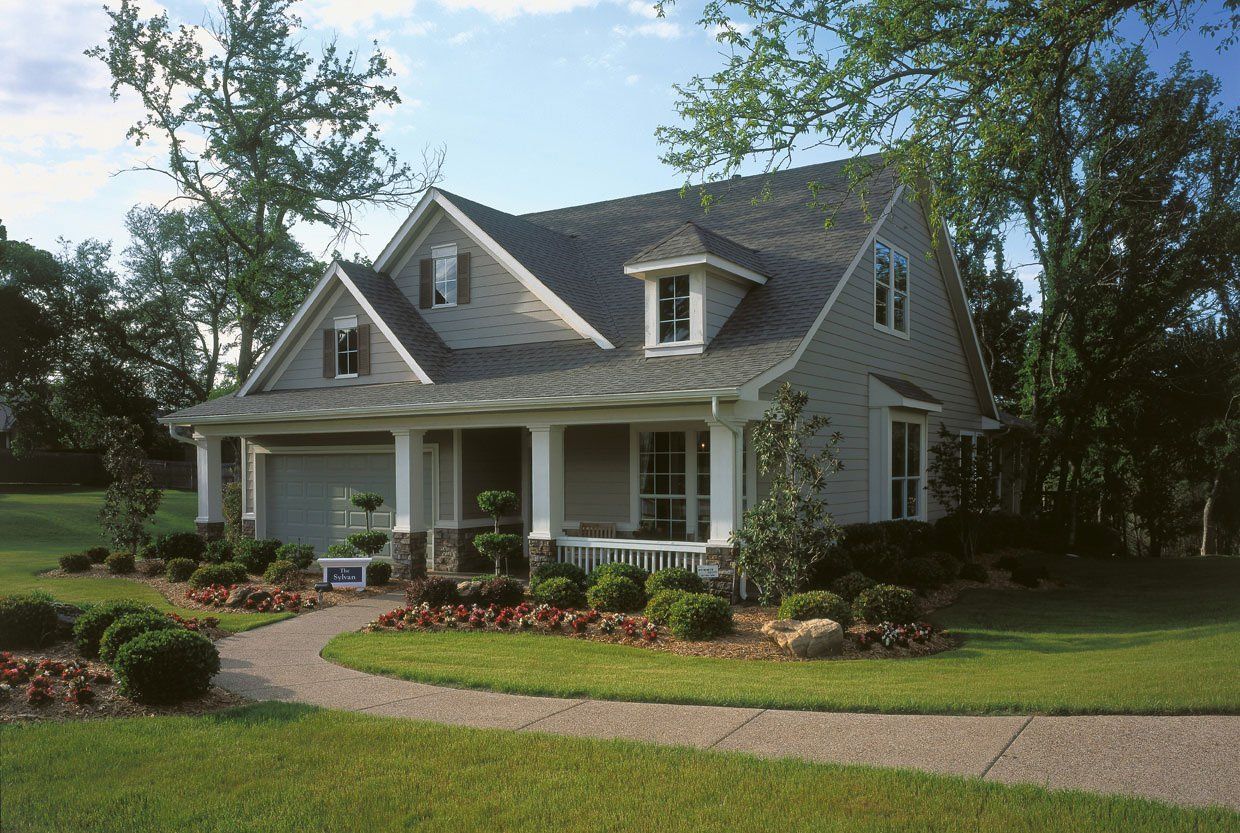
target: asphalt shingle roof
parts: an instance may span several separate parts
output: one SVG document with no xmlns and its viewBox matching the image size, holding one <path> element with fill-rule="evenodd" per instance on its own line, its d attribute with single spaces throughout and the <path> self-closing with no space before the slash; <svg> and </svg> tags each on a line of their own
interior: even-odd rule
<svg viewBox="0 0 1240 833">
<path fill-rule="evenodd" d="M 692 221 L 687 221 L 665 238 L 648 247 L 626 262 L 627 265 L 689 255 L 714 254 L 740 266 L 763 275 L 767 274 L 759 252 L 703 227 Z"/>
</svg>

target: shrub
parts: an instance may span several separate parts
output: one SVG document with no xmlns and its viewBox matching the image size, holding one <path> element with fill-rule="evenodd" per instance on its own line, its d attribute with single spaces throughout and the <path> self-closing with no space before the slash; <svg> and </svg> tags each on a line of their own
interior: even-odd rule
<svg viewBox="0 0 1240 833">
<path fill-rule="evenodd" d="M 478 592 L 479 600 L 482 605 L 494 604 L 499 607 L 510 607 L 520 604 L 524 597 L 524 586 L 520 581 L 504 576 L 497 576 L 481 583 Z"/>
<path fill-rule="evenodd" d="M 531 591 L 535 590 L 541 582 L 553 578 L 568 578 L 580 588 L 584 588 L 586 584 L 586 574 L 582 568 L 574 564 L 566 562 L 550 562 L 541 565 L 531 572 L 530 585 Z"/>
<path fill-rule="evenodd" d="M 104 546 L 96 546 L 86 549 L 85 553 L 92 563 L 99 564 L 103 563 L 110 553 L 109 547 Z"/>
<path fill-rule="evenodd" d="M 106 663 L 111 664 L 120 648 L 132 639 L 144 633 L 156 630 L 162 630 L 180 627 L 164 614 L 152 611 L 125 614 L 118 618 L 104 630 L 99 642 L 99 658 Z"/>
<path fill-rule="evenodd" d="M 267 567 L 276 559 L 276 554 L 282 543 L 276 539 L 256 539 L 242 538 L 234 545 L 234 561 L 243 565 L 247 573 L 254 575 L 262 575 Z"/>
<path fill-rule="evenodd" d="M 689 595 L 688 591 L 672 588 L 668 588 L 659 591 L 651 597 L 645 609 L 645 615 L 650 621 L 660 625 L 666 625 L 673 605 L 683 597 Z"/>
<path fill-rule="evenodd" d="M 83 657 L 92 658 L 98 656 L 101 638 L 106 630 L 118 619 L 129 614 L 158 612 L 149 605 L 127 600 L 118 600 L 95 605 L 89 608 L 76 620 L 73 630 L 73 637 L 76 649 Z"/>
<path fill-rule="evenodd" d="M 427 576 L 413 581 L 406 592 L 407 605 L 411 607 L 420 605 L 424 603 L 434 607 L 457 603 L 459 599 L 456 584 L 447 578 Z"/>
<path fill-rule="evenodd" d="M 210 640 L 200 634 L 179 628 L 144 633 L 127 642 L 118 651 L 113 664 L 121 693 L 137 700 L 150 703 L 172 703 L 199 696 L 208 690 L 211 678 L 220 670 L 218 651 Z"/>
<path fill-rule="evenodd" d="M 200 536 L 192 532 L 175 532 L 160 536 L 155 543 L 155 547 L 158 557 L 166 561 L 179 558 L 189 559 L 196 562 L 202 560 L 206 545 Z"/>
<path fill-rule="evenodd" d="M 167 562 L 165 570 L 165 575 L 168 580 L 174 582 L 183 582 L 188 581 L 193 574 L 198 568 L 197 562 L 189 558 L 174 558 Z"/>
<path fill-rule="evenodd" d="M 1050 576 L 1046 567 L 1042 565 L 1026 564 L 1020 564 L 1009 571 L 1010 578 L 1015 583 L 1022 586 L 1033 588 L 1039 586 L 1041 581 L 1049 580 Z"/>
<path fill-rule="evenodd" d="M 189 583 L 193 588 L 202 588 L 214 585 L 223 585 L 227 586 L 245 580 L 246 576 L 246 569 L 235 561 L 222 564 L 205 564 L 197 568 L 190 576 Z"/>
<path fill-rule="evenodd" d="M 315 551 L 313 545 L 296 543 L 286 543 L 278 548 L 276 554 L 276 560 L 283 560 L 292 562 L 299 569 L 304 570 L 308 568 L 315 559 Z"/>
<path fill-rule="evenodd" d="M 84 572 L 90 570 L 92 562 L 89 556 L 83 552 L 77 553 L 69 553 L 64 555 L 59 558 L 59 565 L 62 570 L 69 573 Z"/>
<path fill-rule="evenodd" d="M 851 602 L 863 591 L 875 586 L 876 582 L 859 571 L 852 571 L 842 576 L 831 584 L 831 590 L 844 599 Z"/>
<path fill-rule="evenodd" d="M 281 586 L 288 584 L 299 584 L 303 574 L 292 561 L 279 559 L 271 562 L 264 571 L 263 579 L 266 583 Z"/>
<path fill-rule="evenodd" d="M 900 566 L 899 577 L 901 584 L 909 586 L 921 591 L 925 591 L 941 586 L 945 579 L 944 570 L 935 559 L 928 557 L 918 557 L 905 560 Z"/>
<path fill-rule="evenodd" d="M 878 582 L 891 582 L 898 581 L 901 562 L 905 559 L 900 549 L 886 542 L 877 541 L 864 543 L 849 549 L 849 556 L 854 568 Z"/>
<path fill-rule="evenodd" d="M 632 578 L 612 571 L 599 578 L 587 592 L 588 603 L 593 608 L 605 611 L 632 611 L 641 608 L 645 602 L 643 590 Z"/>
<path fill-rule="evenodd" d="M 779 618 L 803 621 L 813 619 L 829 619 L 838 623 L 846 629 L 852 621 L 848 602 L 837 594 L 826 591 L 811 591 L 791 595 L 782 600 L 779 609 Z"/>
<path fill-rule="evenodd" d="M 388 584 L 391 578 L 393 570 L 392 563 L 388 561 L 376 560 L 371 563 L 367 569 L 367 586 L 384 586 Z"/>
<path fill-rule="evenodd" d="M 207 543 L 203 557 L 203 561 L 214 564 L 221 564 L 233 561 L 233 549 L 231 543 L 225 539 L 217 539 Z"/>
<path fill-rule="evenodd" d="M 989 573 L 985 565 L 978 562 L 971 561 L 963 563 L 959 570 L 958 577 L 963 580 L 978 582 L 986 582 L 989 577 Z"/>
<path fill-rule="evenodd" d="M 644 586 L 650 573 L 639 567 L 621 562 L 608 562 L 596 568 L 587 578 L 587 586 L 592 586 L 606 576 L 616 575 L 628 578 L 640 588 Z"/>
<path fill-rule="evenodd" d="M 541 604 L 546 604 L 563 609 L 580 607 L 585 599 L 580 585 L 567 576 L 555 576 L 544 579 L 531 589 L 531 595 L 534 601 Z"/>
<path fill-rule="evenodd" d="M 35 648 L 52 639 L 58 628 L 58 621 L 52 596 L 41 591 L 0 597 L 0 648 Z"/>
<path fill-rule="evenodd" d="M 135 562 L 134 557 L 131 553 L 125 552 L 114 552 L 105 559 L 105 565 L 108 571 L 115 574 L 128 574 L 134 572 L 135 568 Z"/>
<path fill-rule="evenodd" d="M 710 593 L 686 593 L 671 605 L 668 615 L 668 626 L 676 637 L 683 640 L 699 640 L 708 639 L 732 631 L 732 617 L 730 605 L 723 599 Z"/>
<path fill-rule="evenodd" d="M 853 604 L 853 618 L 872 624 L 876 624 L 887 621 L 897 623 L 908 623 L 916 620 L 918 611 L 915 595 L 908 589 L 887 584 L 879 584 L 860 593 Z"/>
<path fill-rule="evenodd" d="M 676 589 L 694 593 L 706 592 L 705 582 L 696 573 L 682 568 L 668 568 L 651 573 L 645 583 L 645 590 L 647 597 L 653 598 L 659 592 L 666 589 Z"/>
</svg>

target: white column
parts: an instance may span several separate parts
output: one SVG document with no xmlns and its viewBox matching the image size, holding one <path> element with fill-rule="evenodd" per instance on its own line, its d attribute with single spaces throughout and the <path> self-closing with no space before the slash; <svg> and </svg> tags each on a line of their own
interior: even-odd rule
<svg viewBox="0 0 1240 833">
<path fill-rule="evenodd" d="M 732 533 L 740 523 L 740 505 L 742 466 L 741 456 L 743 445 L 738 434 L 741 426 L 733 426 L 720 422 L 710 422 L 710 535 L 708 543 L 717 546 L 730 546 Z"/>
<path fill-rule="evenodd" d="M 563 534 L 564 507 L 564 426 L 548 425 L 534 425 L 529 427 L 531 442 L 531 515 L 530 538 L 552 540 Z"/>
<path fill-rule="evenodd" d="M 197 447 L 198 513 L 196 520 L 199 523 L 223 523 L 222 502 L 222 459 L 221 455 L 222 437 L 195 434 L 193 438 Z"/>
<path fill-rule="evenodd" d="M 259 539 L 267 538 L 266 527 L 266 465 L 269 455 L 264 451 L 255 451 L 253 458 L 253 471 L 254 489 L 253 504 L 251 508 L 255 525 L 255 537 Z"/>
<path fill-rule="evenodd" d="M 397 532 L 420 532 L 425 530 L 423 487 L 424 481 L 424 430 L 393 430 L 395 445 L 395 500 L 396 514 L 393 530 Z"/>
</svg>

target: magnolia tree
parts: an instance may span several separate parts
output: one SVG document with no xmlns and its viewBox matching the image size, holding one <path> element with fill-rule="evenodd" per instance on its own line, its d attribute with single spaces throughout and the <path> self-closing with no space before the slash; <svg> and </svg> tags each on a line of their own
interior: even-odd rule
<svg viewBox="0 0 1240 833">
<path fill-rule="evenodd" d="M 775 402 L 752 432 L 759 471 L 770 479 L 769 494 L 745 513 L 743 525 L 732 538 L 740 547 L 739 567 L 758 585 L 760 600 L 767 605 L 804 588 L 814 565 L 823 560 L 839 537 L 839 530 L 827 508 L 823 494 L 827 479 L 842 467 L 837 454 L 841 434 L 819 435 L 831 423 L 825 415 L 804 416 L 809 396 L 785 383 L 778 390 Z"/>
<path fill-rule="evenodd" d="M 488 490 L 480 493 L 477 498 L 477 503 L 480 509 L 493 519 L 493 531 L 476 535 L 473 540 L 475 548 L 486 557 L 494 561 L 496 575 L 501 575 L 501 564 L 506 565 L 507 559 L 516 553 L 521 545 L 521 536 L 514 534 L 500 532 L 500 518 L 512 514 L 518 507 L 518 497 L 514 492 L 506 490 Z"/>
<path fill-rule="evenodd" d="M 380 530 L 373 530 L 372 514 L 384 504 L 384 497 L 376 493 L 364 492 L 353 493 L 350 499 L 352 505 L 365 511 L 367 531 L 354 533 L 347 537 L 347 542 L 367 556 L 373 557 L 388 543 L 389 537 L 386 533 Z"/>
<path fill-rule="evenodd" d="M 931 458 L 928 468 L 930 491 L 939 503 L 946 508 L 956 520 L 960 538 L 961 554 L 966 560 L 972 560 L 976 554 L 979 520 L 982 515 L 994 509 L 998 503 L 995 472 L 989 443 L 974 435 L 950 433 L 944 424 L 939 423 L 939 441 L 930 449 Z"/>
<path fill-rule="evenodd" d="M 162 500 L 162 491 L 156 487 L 146 463 L 146 456 L 142 449 L 142 432 L 136 425 L 116 419 L 108 424 L 103 437 L 105 450 L 103 462 L 111 481 L 106 490 L 104 504 L 100 512 L 100 522 L 115 547 L 135 554 L 148 539 L 147 525 L 155 514 Z"/>
</svg>

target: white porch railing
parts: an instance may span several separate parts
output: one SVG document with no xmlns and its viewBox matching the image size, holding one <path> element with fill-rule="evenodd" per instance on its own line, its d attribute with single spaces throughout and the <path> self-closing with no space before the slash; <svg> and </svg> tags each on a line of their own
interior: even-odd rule
<svg viewBox="0 0 1240 833">
<path fill-rule="evenodd" d="M 610 562 L 620 562 L 634 565 L 651 572 L 672 567 L 679 567 L 693 571 L 705 560 L 706 543 L 697 542 L 659 541 L 630 539 L 610 539 L 579 537 L 562 537 L 557 539 L 558 561 L 571 563 L 580 567 L 588 574 L 601 565 Z"/>
</svg>

